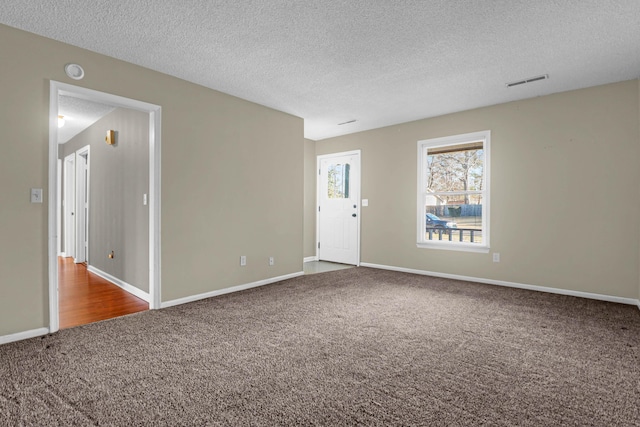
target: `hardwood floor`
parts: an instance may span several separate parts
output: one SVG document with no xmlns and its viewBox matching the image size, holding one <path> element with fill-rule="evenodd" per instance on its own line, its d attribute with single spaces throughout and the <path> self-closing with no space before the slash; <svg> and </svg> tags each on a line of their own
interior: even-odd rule
<svg viewBox="0 0 640 427">
<path fill-rule="evenodd" d="M 146 310 L 148 310 L 148 303 L 134 296 L 108 281 L 87 271 L 87 267 L 83 264 L 75 264 L 72 258 L 66 258 L 58 257 L 59 305 L 59 314 L 60 328 L 68 328 Z"/>
</svg>

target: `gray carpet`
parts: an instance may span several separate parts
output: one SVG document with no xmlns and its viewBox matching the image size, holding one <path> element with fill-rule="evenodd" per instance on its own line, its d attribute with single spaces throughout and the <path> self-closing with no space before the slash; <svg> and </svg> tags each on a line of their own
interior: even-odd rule
<svg viewBox="0 0 640 427">
<path fill-rule="evenodd" d="M 0 426 L 99 425 L 128 426 L 161 425 L 221 425 L 415 426 L 420 425 L 473 426 L 640 425 L 640 310 L 632 306 L 363 268 L 355 268 L 292 279 L 268 286 L 162 310 L 146 312 L 63 331 L 48 336 L 0 346 Z"/>
</svg>

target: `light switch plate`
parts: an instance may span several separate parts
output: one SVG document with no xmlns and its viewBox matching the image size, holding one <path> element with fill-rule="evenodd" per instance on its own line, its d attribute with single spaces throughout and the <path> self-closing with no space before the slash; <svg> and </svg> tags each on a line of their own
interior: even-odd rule
<svg viewBox="0 0 640 427">
<path fill-rule="evenodd" d="M 362 199 L 362 201 L 361 205 L 364 207 L 368 206 L 369 204 L 369 203 L 368 199 Z"/>
<path fill-rule="evenodd" d="M 30 193 L 31 195 L 30 199 L 31 203 L 43 203 L 42 196 L 42 194 L 43 190 L 39 188 L 32 188 Z"/>
</svg>

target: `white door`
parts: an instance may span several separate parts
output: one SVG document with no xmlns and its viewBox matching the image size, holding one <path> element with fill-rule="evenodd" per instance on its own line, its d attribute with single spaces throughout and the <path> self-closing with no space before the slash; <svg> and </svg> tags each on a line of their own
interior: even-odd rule
<svg viewBox="0 0 640 427">
<path fill-rule="evenodd" d="M 66 257 L 75 257 L 75 227 L 76 229 L 75 220 L 75 153 L 73 153 L 64 158 L 64 184 L 63 205 L 65 222 L 64 220 L 64 233 L 65 237 L 64 242 L 64 252 Z"/>
<path fill-rule="evenodd" d="M 323 260 L 348 264 L 359 265 L 359 256 L 360 172 L 360 151 L 318 157 L 319 171 L 318 200 L 319 207 L 318 216 L 318 259 Z"/>
<path fill-rule="evenodd" d="M 76 242 L 74 262 L 79 263 L 86 262 L 88 257 L 88 208 L 89 186 L 89 145 L 76 151 L 76 206 L 75 210 L 76 228 Z"/>
</svg>

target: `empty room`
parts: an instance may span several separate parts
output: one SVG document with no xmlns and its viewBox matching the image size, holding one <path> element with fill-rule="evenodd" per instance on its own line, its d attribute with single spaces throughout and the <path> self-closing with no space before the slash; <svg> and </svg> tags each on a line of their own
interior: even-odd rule
<svg viewBox="0 0 640 427">
<path fill-rule="evenodd" d="M 95 1 L 4 1 L 0 15 L 0 120 L 4 138 L 0 167 L 0 426 L 96 425 L 377 425 L 381 426 L 448 425 L 640 425 L 640 3 L 636 1 L 335 1 Z M 69 281 L 64 274 L 78 270 L 86 280 Z M 118 298 L 104 297 L 107 286 Z"/>
</svg>

